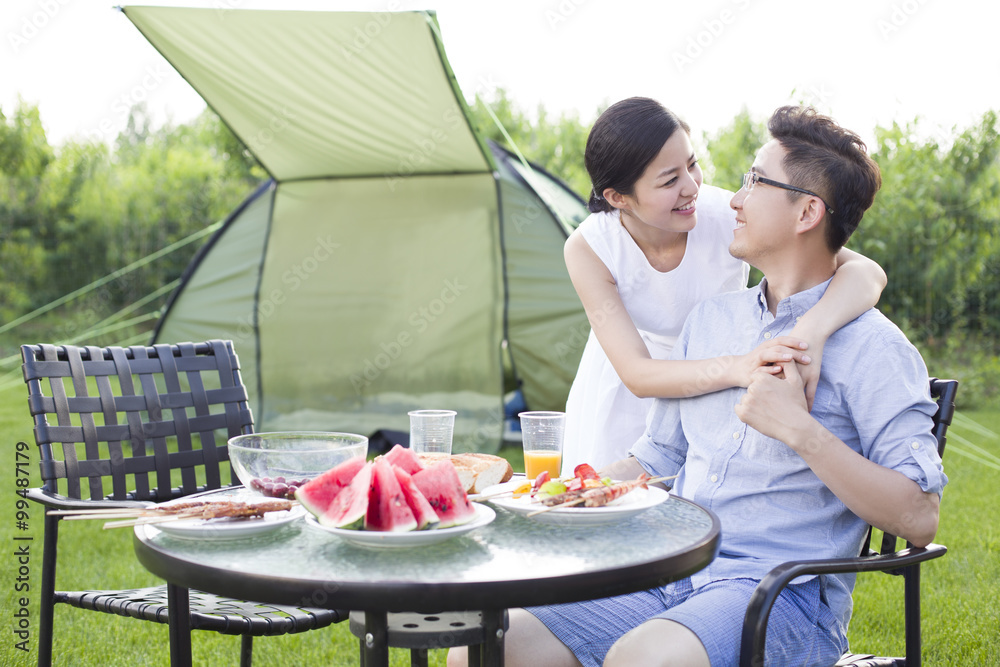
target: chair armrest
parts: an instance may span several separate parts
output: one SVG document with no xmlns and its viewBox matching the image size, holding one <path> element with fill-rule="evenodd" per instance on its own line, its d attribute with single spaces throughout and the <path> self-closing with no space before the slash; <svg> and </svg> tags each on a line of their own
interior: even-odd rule
<svg viewBox="0 0 1000 667">
<path fill-rule="evenodd" d="M 30 500 L 37 502 L 51 509 L 75 510 L 82 509 L 138 508 L 151 506 L 155 503 L 144 501 L 85 500 L 63 496 L 44 489 L 36 487 L 28 489 L 24 492 L 23 496 Z"/>
<path fill-rule="evenodd" d="M 887 571 L 910 566 L 942 556 L 948 551 L 945 546 L 932 543 L 922 548 L 908 547 L 893 553 L 850 558 L 787 562 L 775 567 L 759 583 L 749 602 L 742 631 L 740 667 L 763 667 L 767 624 L 771 608 L 781 592 L 791 581 L 800 576 L 873 571 Z"/>
</svg>

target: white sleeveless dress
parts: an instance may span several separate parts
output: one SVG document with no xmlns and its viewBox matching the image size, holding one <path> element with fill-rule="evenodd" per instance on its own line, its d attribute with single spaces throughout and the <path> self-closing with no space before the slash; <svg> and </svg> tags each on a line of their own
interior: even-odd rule
<svg viewBox="0 0 1000 667">
<path fill-rule="evenodd" d="M 735 213 L 729 206 L 731 192 L 705 185 L 700 189 L 696 227 L 689 232 L 684 256 L 678 267 L 666 273 L 654 269 L 621 223 L 616 212 L 591 214 L 577 229 L 607 267 L 615 281 L 621 300 L 654 359 L 668 358 L 686 317 L 697 303 L 714 295 L 746 288 L 750 267 L 728 253 L 735 226 Z M 592 331 L 587 341 L 566 405 L 567 414 L 562 474 L 568 477 L 578 463 L 588 462 L 597 469 L 626 456 L 629 449 L 643 433 L 653 398 L 639 399 L 623 385 Z"/>
</svg>

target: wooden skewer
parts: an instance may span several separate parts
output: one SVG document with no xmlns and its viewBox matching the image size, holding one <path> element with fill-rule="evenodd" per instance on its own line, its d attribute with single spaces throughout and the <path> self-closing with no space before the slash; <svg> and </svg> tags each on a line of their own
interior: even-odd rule
<svg viewBox="0 0 1000 667">
<path fill-rule="evenodd" d="M 45 514 L 55 516 L 93 516 L 97 517 L 107 514 L 113 514 L 128 513 L 133 515 L 137 513 L 146 512 L 154 508 L 150 506 L 144 507 L 134 507 L 132 508 L 126 507 L 94 509 L 60 510 L 48 510 Z"/>
<path fill-rule="evenodd" d="M 525 516 L 532 517 L 547 512 L 558 509 L 570 507 L 583 503 L 586 500 L 582 496 L 557 505 L 549 506 L 530 512 Z M 674 479 L 680 475 L 674 475 L 670 476 L 661 476 L 645 480 L 645 484 L 647 485 L 667 480 Z"/>
<path fill-rule="evenodd" d="M 156 516 L 146 516 L 119 521 L 112 521 L 104 524 L 103 529 L 108 529 L 140 525 L 161 523 L 175 520 L 186 519 L 195 519 L 200 518 L 201 512 L 192 512 L 188 513 L 179 513 Z"/>
<path fill-rule="evenodd" d="M 529 513 L 525 516 L 532 517 L 547 512 L 558 509 L 570 507 L 583 503 L 585 500 L 582 496 L 560 504 L 551 506 L 547 506 Z"/>
<path fill-rule="evenodd" d="M 63 521 L 80 520 L 103 519 L 132 518 L 136 518 L 148 516 L 162 516 L 162 513 L 142 512 L 144 513 L 124 512 L 112 512 L 97 514 L 75 515 L 67 515 L 63 516 Z"/>
<path fill-rule="evenodd" d="M 265 503 L 252 504 L 238 503 L 237 512 L 219 512 L 211 507 L 195 507 L 185 508 L 180 511 L 156 515 L 149 514 L 121 521 L 114 521 L 103 524 L 104 529 L 132 526 L 186 519 L 232 519 L 249 520 L 257 518 L 268 512 L 275 511 L 287 511 L 293 509 L 293 504 L 286 500 L 277 500 L 269 506 Z M 288 506 L 273 506 L 276 504 L 283 504 Z"/>
<path fill-rule="evenodd" d="M 516 491 L 512 489 L 513 490 L 500 491 L 490 494 L 470 494 L 468 497 L 469 500 L 475 502 L 490 499 L 516 495 Z M 526 495 L 530 494 L 530 489 L 529 491 L 520 493 L 520 495 Z"/>
<path fill-rule="evenodd" d="M 679 477 L 679 473 L 674 475 L 654 477 L 646 481 L 646 485 L 657 483 L 668 480 L 675 479 Z"/>
<path fill-rule="evenodd" d="M 586 499 L 584 499 L 581 494 L 581 497 L 556 505 L 544 507 L 529 513 L 526 516 L 530 518 L 544 513 L 559 509 L 573 507 L 584 503 Z"/>
<path fill-rule="evenodd" d="M 243 510 L 277 511 L 292 508 L 287 500 L 274 499 L 271 503 L 253 503 L 221 501 L 210 501 L 195 503 L 182 507 L 172 507 L 168 505 L 126 508 L 110 508 L 75 510 L 50 510 L 48 514 L 57 514 L 65 520 L 104 519 L 124 519 L 120 521 L 110 521 L 104 524 L 104 529 L 184 519 L 211 518 L 252 518 L 260 514 L 234 512 L 228 515 L 224 512 L 231 507 Z M 274 503 L 288 503 L 290 507 L 274 507 Z M 261 510 L 261 506 L 268 507 Z"/>
</svg>

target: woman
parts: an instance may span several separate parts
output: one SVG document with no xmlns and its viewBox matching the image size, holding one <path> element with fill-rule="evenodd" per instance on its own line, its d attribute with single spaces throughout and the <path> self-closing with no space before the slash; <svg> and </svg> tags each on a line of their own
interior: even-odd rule
<svg viewBox="0 0 1000 667">
<path fill-rule="evenodd" d="M 751 372 L 776 362 L 794 359 L 802 364 L 810 402 L 818 379 L 823 346 L 829 335 L 876 304 L 887 279 L 879 265 L 849 250 L 840 251 L 838 270 L 822 300 L 800 320 L 790 336 L 768 341 L 750 353 L 697 361 L 667 361 L 685 318 L 695 304 L 716 294 L 746 288 L 750 267 L 728 254 L 736 219 L 729 205 L 732 193 L 702 183 L 702 175 L 690 141 L 690 127 L 657 102 L 647 98 L 630 98 L 612 105 L 597 120 L 588 138 L 584 160 L 594 186 L 588 207 L 592 213 L 568 239 L 563 252 L 569 273 L 592 327 L 568 400 L 562 474 L 569 475 L 577 464 L 586 462 L 598 469 L 627 455 L 628 449 L 641 436 L 652 397 L 690 397 L 734 386 L 747 386 Z"/>
</svg>

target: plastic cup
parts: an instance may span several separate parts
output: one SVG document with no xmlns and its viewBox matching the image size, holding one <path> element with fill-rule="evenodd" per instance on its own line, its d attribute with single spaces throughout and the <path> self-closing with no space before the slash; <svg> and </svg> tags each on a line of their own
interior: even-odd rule
<svg viewBox="0 0 1000 667">
<path fill-rule="evenodd" d="M 417 410 L 408 412 L 410 419 L 410 449 L 417 453 L 438 453 L 451 454 L 456 412 L 451 410 Z"/>
<path fill-rule="evenodd" d="M 551 478 L 557 478 L 560 474 L 565 425 L 565 413 L 550 411 L 535 411 L 519 413 L 521 427 L 526 478 L 530 481 L 535 479 L 544 471 L 548 471 Z"/>
</svg>

